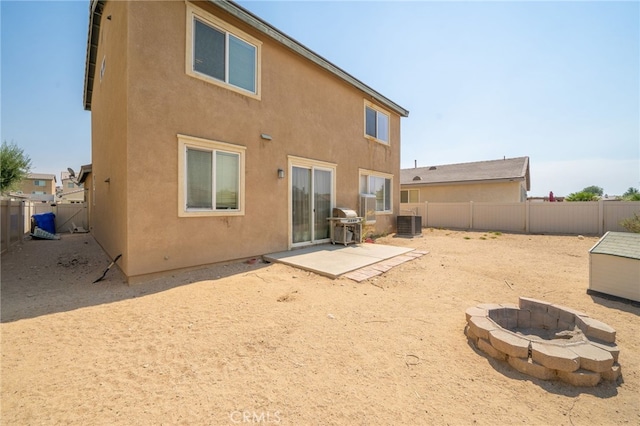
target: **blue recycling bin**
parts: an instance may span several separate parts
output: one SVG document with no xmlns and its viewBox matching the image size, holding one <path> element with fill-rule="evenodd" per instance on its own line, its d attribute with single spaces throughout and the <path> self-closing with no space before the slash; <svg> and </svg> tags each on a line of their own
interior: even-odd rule
<svg viewBox="0 0 640 426">
<path fill-rule="evenodd" d="M 55 223 L 55 213 L 43 213 L 39 214 L 32 215 L 33 223 L 39 228 L 50 233 L 55 234 L 56 230 Z"/>
</svg>

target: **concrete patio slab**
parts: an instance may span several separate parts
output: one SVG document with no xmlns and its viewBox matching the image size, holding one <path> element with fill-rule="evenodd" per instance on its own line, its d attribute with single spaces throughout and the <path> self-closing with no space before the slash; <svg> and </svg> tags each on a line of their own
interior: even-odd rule
<svg viewBox="0 0 640 426">
<path fill-rule="evenodd" d="M 263 257 L 265 261 L 283 263 L 295 267 L 317 273 L 335 279 L 342 275 L 410 252 L 415 249 L 375 244 L 370 244 L 351 245 L 347 246 L 327 244 L 265 255 Z"/>
</svg>

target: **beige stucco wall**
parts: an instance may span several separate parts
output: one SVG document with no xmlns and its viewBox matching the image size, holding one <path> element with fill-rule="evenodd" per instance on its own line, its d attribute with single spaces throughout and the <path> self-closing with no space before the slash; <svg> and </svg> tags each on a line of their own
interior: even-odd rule
<svg viewBox="0 0 640 426">
<path fill-rule="evenodd" d="M 93 177 L 96 181 L 96 206 L 92 213 L 92 223 L 96 236 L 112 255 L 123 252 L 123 269 L 133 282 L 137 277 L 158 272 L 244 258 L 289 248 L 288 179 L 277 179 L 277 168 L 287 169 L 289 155 L 336 164 L 336 205 L 358 208 L 359 168 L 393 174 L 393 210 L 397 213 L 399 205 L 400 117 L 390 111 L 390 146 L 364 138 L 364 94 L 346 83 L 208 4 L 199 4 L 241 30 L 262 41 L 261 100 L 254 99 L 189 76 L 185 72 L 186 7 L 184 2 L 133 2 L 126 5 L 109 2 L 104 15 L 113 14 L 112 21 L 103 21 L 103 29 L 118 28 L 118 33 L 107 32 L 107 47 L 101 46 L 98 57 L 100 62 L 103 50 L 119 47 L 118 60 L 108 61 L 106 80 L 118 73 L 118 81 L 94 90 L 93 117 L 101 115 L 99 123 L 94 119 Z M 210 217 L 178 217 L 178 133 L 246 147 L 246 204 L 244 216 Z M 379 215 L 377 222 L 377 232 L 393 231 L 395 215 Z M 261 132 L 271 135 L 271 141 L 260 139 Z M 108 175 L 111 179 L 110 185 L 102 182 Z M 129 19 L 119 15 L 129 10 Z"/>
<path fill-rule="evenodd" d="M 523 200 L 523 187 L 521 182 L 512 182 L 480 183 L 464 184 L 450 184 L 423 186 L 421 187 L 413 185 L 403 185 L 401 189 L 419 189 L 420 192 L 419 197 L 419 202 L 466 202 L 470 201 L 481 202 L 521 202 L 526 201 L 526 192 Z"/>
<path fill-rule="evenodd" d="M 91 210 L 92 233 L 111 258 L 124 254 L 118 264 L 126 272 L 128 268 L 129 252 L 127 243 L 128 227 L 126 212 L 128 207 L 127 187 L 128 135 L 128 105 L 127 96 L 129 75 L 128 70 L 128 37 L 130 30 L 128 14 L 129 2 L 108 1 L 105 6 L 101 26 L 91 108 L 92 116 L 92 202 L 96 206 Z M 103 57 L 105 61 L 104 75 L 101 82 L 100 73 Z"/>
</svg>

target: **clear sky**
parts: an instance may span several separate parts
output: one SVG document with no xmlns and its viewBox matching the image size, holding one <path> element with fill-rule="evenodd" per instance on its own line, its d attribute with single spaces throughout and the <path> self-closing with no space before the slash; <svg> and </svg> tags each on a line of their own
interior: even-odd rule
<svg viewBox="0 0 640 426">
<path fill-rule="evenodd" d="M 601 186 L 608 195 L 620 194 L 630 187 L 640 187 L 640 2 L 561 2 L 353 1 L 239 1 L 242 6 L 410 111 L 409 117 L 402 120 L 402 167 L 424 166 L 530 156 L 532 186 L 529 196 L 566 195 L 592 185 Z M 83 89 L 88 21 L 88 1 L 11 2 L 1 0 L 1 138 L 16 143 L 30 155 L 37 173 L 56 173 L 90 163 L 90 113 L 83 110 Z"/>
</svg>

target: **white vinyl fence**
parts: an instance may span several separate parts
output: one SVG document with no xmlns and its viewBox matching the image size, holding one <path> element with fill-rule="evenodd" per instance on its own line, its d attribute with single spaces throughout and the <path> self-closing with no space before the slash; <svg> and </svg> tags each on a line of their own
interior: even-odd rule
<svg viewBox="0 0 640 426">
<path fill-rule="evenodd" d="M 604 201 L 600 200 L 595 202 L 547 202 L 495 203 L 469 202 L 457 203 L 402 203 L 400 207 L 400 215 L 413 214 L 422 216 L 422 226 L 427 227 L 531 233 L 602 235 L 608 231 L 627 232 L 620 224 L 621 221 L 640 213 L 640 202 Z"/>
<path fill-rule="evenodd" d="M 17 200 L 0 200 L 0 215 L 1 221 L 0 239 L 2 253 L 10 249 L 13 244 L 21 242 L 25 235 L 31 232 L 31 217 L 35 214 L 47 213 L 52 212 L 55 216 L 56 233 L 61 233 L 70 232 L 74 225 L 88 230 L 87 203 L 59 204 L 53 205 L 46 203 Z"/>
</svg>

